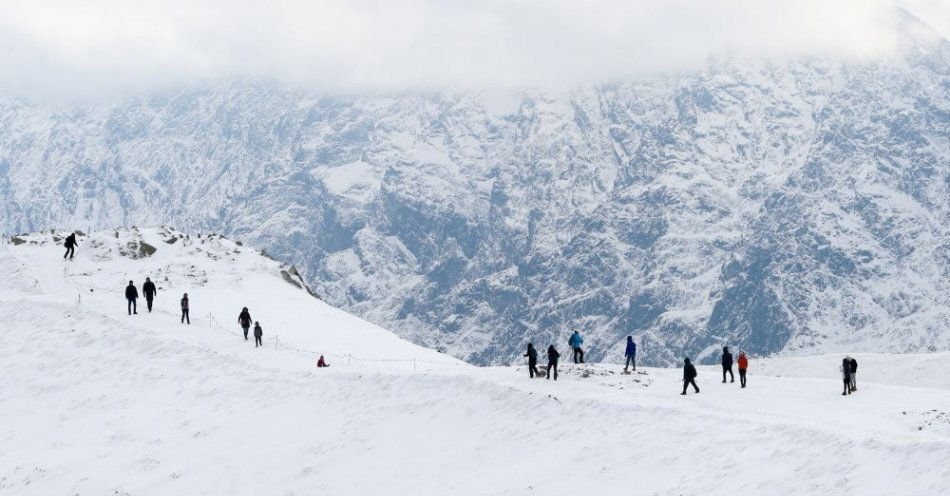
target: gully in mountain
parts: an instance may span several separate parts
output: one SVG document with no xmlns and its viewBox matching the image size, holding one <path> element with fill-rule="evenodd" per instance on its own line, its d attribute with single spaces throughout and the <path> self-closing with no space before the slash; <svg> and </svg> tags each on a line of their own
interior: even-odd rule
<svg viewBox="0 0 950 496">
<path fill-rule="evenodd" d="M 688 357 L 684 359 L 683 391 L 682 391 L 681 395 L 687 395 L 687 386 L 692 385 L 695 390 L 695 394 L 700 392 L 695 380 L 698 375 L 696 368 L 691 363 Z"/>
<path fill-rule="evenodd" d="M 134 283 L 130 280 L 128 285 L 125 290 L 125 296 L 127 300 L 128 315 L 137 314 L 137 309 L 136 302 L 139 295 Z"/>
<path fill-rule="evenodd" d="M 142 288 L 144 296 L 146 300 L 148 312 L 152 312 L 154 298 L 157 292 L 157 288 L 148 276 L 146 280 Z"/>
</svg>

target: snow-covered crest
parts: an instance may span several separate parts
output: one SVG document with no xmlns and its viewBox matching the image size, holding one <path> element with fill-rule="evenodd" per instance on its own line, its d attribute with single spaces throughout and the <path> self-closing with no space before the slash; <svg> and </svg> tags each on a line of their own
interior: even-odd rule
<svg viewBox="0 0 950 496">
<path fill-rule="evenodd" d="M 416 366 L 443 365 L 461 365 L 458 361 L 442 354 L 413 345 L 376 326 L 328 305 L 317 298 L 300 277 L 295 268 L 276 261 L 252 248 L 217 234 L 189 234 L 166 228 L 132 228 L 78 234 L 78 245 L 75 260 L 62 260 L 61 245 L 67 233 L 58 231 L 16 235 L 9 238 L 0 252 L 0 262 L 6 275 L 0 289 L 7 298 L 17 299 L 23 295 L 38 294 L 52 299 L 76 304 L 79 309 L 90 307 L 96 311 L 121 317 L 125 311 L 123 289 L 131 280 L 140 291 L 147 276 L 157 285 L 156 314 L 147 316 L 144 299 L 139 302 L 139 318 L 152 328 L 175 327 L 180 297 L 185 293 L 189 294 L 192 319 L 201 332 L 240 334 L 237 317 L 243 307 L 248 307 L 254 320 L 259 321 L 265 330 L 265 338 L 270 345 L 298 350 L 309 358 L 324 354 L 333 361 L 398 360 L 407 370 L 415 359 Z"/>
</svg>

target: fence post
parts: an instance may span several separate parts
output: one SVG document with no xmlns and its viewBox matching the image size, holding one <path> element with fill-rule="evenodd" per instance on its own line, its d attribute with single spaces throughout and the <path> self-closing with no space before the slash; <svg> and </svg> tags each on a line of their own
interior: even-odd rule
<svg viewBox="0 0 950 496">
<path fill-rule="evenodd" d="M 413 358 L 412 362 L 413 364 L 413 372 L 416 372 L 416 358 Z"/>
</svg>

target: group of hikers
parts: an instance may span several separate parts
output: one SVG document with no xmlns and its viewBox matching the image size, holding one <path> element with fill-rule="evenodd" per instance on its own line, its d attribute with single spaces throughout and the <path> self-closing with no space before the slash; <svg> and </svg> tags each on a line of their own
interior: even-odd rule
<svg viewBox="0 0 950 496">
<path fill-rule="evenodd" d="M 727 373 L 730 382 L 735 383 L 733 368 L 734 362 L 738 367 L 741 388 L 746 388 L 749 359 L 744 351 L 740 351 L 738 357 L 735 361 L 728 347 L 723 347 L 721 358 L 723 377 L 722 383 L 726 383 Z M 700 390 L 695 380 L 698 375 L 696 368 L 688 357 L 684 359 L 683 376 L 683 388 L 682 395 L 686 395 L 688 386 L 692 386 L 697 394 Z M 584 363 L 583 338 L 578 331 L 574 331 L 568 340 L 568 345 L 572 349 L 574 363 Z M 637 346 L 631 335 L 626 338 L 624 373 L 630 373 L 630 366 L 636 372 L 636 362 Z M 546 379 L 551 379 L 553 370 L 553 379 L 557 381 L 558 373 L 557 368 L 560 354 L 552 343 L 547 350 L 548 363 L 544 375 Z M 528 359 L 529 378 L 542 377 L 541 372 L 537 369 L 538 359 L 538 354 L 533 344 L 528 342 L 526 354 L 522 355 Z M 852 371 L 848 377 L 853 380 L 854 375 Z M 856 372 L 856 360 L 852 369 Z M 849 379 L 845 379 L 846 387 Z M 852 370 L 851 368 L 841 370 Z"/>
<path fill-rule="evenodd" d="M 733 364 L 737 365 L 741 388 L 746 388 L 749 361 L 745 352 L 741 350 L 735 361 L 728 347 L 723 347 L 721 362 L 723 378 L 722 383 L 726 383 L 726 377 L 728 373 L 730 383 L 734 383 Z M 847 355 L 840 366 L 844 387 L 843 395 L 849 395 L 857 390 L 856 382 L 857 360 Z M 698 376 L 697 369 L 686 356 L 683 368 L 683 389 L 681 395 L 686 395 L 689 385 L 694 388 L 695 393 L 701 392 L 695 380 Z M 548 363 L 544 374 L 545 378 L 557 380 L 560 354 L 552 343 L 547 350 Z M 574 364 L 584 364 L 583 338 L 578 331 L 574 331 L 568 340 L 568 346 L 571 347 Z M 628 374 L 630 366 L 636 372 L 636 360 L 637 346 L 632 336 L 627 336 L 625 352 L 625 364 L 623 372 Z M 540 377 L 541 373 L 537 368 L 538 354 L 532 343 L 528 343 L 526 352 L 523 356 L 528 358 L 529 378 Z M 129 315 L 137 314 L 137 300 L 140 294 L 131 279 L 125 290 Z M 148 313 L 152 311 L 154 299 L 157 293 L 157 287 L 147 276 L 142 288 L 147 305 Z M 243 331 L 244 339 L 248 340 L 252 320 L 248 308 L 244 307 L 238 317 L 238 322 Z M 77 244 L 74 232 L 63 241 L 66 248 L 64 259 L 73 259 Z M 181 312 L 181 323 L 190 324 L 188 293 L 184 293 L 180 302 Z M 259 322 L 254 322 L 254 331 L 255 347 L 263 346 L 262 341 L 263 332 Z M 321 368 L 329 366 L 321 354 L 316 365 Z"/>
<path fill-rule="evenodd" d="M 137 300 L 139 297 L 139 293 L 133 281 L 131 279 L 125 289 L 125 295 L 127 302 L 127 309 L 129 315 L 137 314 Z M 157 293 L 157 286 L 147 277 L 142 286 L 142 292 L 146 301 L 148 312 L 152 312 L 154 299 Z M 184 293 L 180 301 L 181 315 L 181 323 L 190 325 L 190 316 L 189 312 L 190 308 L 188 293 Z"/>
<path fill-rule="evenodd" d="M 139 291 L 131 279 L 125 289 L 125 295 L 127 302 L 127 310 L 129 315 L 137 314 L 137 301 L 139 297 Z M 146 277 L 145 281 L 142 285 L 142 293 L 146 301 L 148 313 L 152 312 L 154 299 L 158 291 L 156 286 L 150 277 Z M 244 307 L 238 317 L 238 323 L 242 329 L 245 341 L 249 340 L 249 336 L 252 320 L 248 308 Z M 70 233 L 64 240 L 65 253 L 63 259 L 73 259 L 75 252 L 75 248 L 78 244 L 75 233 Z M 190 303 L 188 294 L 184 293 L 180 301 L 181 317 L 181 323 L 190 325 Z M 259 322 L 254 321 L 254 327 L 253 334 L 255 342 L 255 347 L 262 347 L 263 330 Z M 323 368 L 330 366 L 321 354 L 317 362 L 317 367 Z"/>
<path fill-rule="evenodd" d="M 558 370 L 557 368 L 560 355 L 552 343 L 547 350 L 548 363 L 544 374 L 547 379 L 551 379 L 553 369 L 553 378 L 556 382 L 558 375 Z M 582 348 L 583 340 L 578 331 L 575 331 L 567 341 L 573 352 L 573 359 L 574 363 L 584 363 L 584 352 Z M 527 351 L 523 356 L 528 358 L 529 366 L 529 377 L 541 376 L 540 372 L 537 368 L 538 358 L 538 354 L 532 343 L 528 343 L 527 347 Z"/>
<path fill-rule="evenodd" d="M 735 360 L 727 345 L 722 350 L 720 361 L 722 369 L 722 383 L 727 383 L 727 375 L 730 383 L 735 383 L 735 377 L 732 366 L 737 365 L 741 388 L 746 388 L 749 359 L 745 352 L 741 350 Z M 842 395 L 849 395 L 857 390 L 856 377 L 858 364 L 856 359 L 847 355 L 843 360 L 840 369 L 842 375 L 844 388 Z M 686 395 L 690 385 L 697 394 L 701 391 L 695 381 L 698 376 L 697 369 L 686 356 L 683 367 L 683 389 L 680 395 Z M 636 359 L 637 347 L 632 336 L 627 336 L 626 340 L 624 373 L 629 373 L 630 365 L 636 372 Z M 550 380 L 553 371 L 553 379 L 557 380 L 557 366 L 560 355 L 553 344 L 547 348 L 548 362 L 547 367 L 543 376 Z M 537 368 L 538 354 L 532 343 L 527 343 L 527 351 L 523 356 L 528 358 L 528 369 L 530 378 L 541 377 L 541 373 Z M 581 347 L 583 340 L 578 331 L 574 331 L 568 341 L 568 346 L 573 349 L 574 363 L 584 363 L 584 353 Z"/>
<path fill-rule="evenodd" d="M 140 293 L 131 279 L 125 289 L 125 295 L 127 302 L 127 310 L 129 315 L 137 314 L 137 301 Z M 153 304 L 157 291 L 156 285 L 151 281 L 150 277 L 146 277 L 145 281 L 142 286 L 142 292 L 146 301 L 148 312 L 151 313 L 153 308 Z M 244 307 L 238 317 L 238 323 L 242 327 L 245 340 L 248 340 L 250 326 L 252 321 L 247 307 Z M 190 325 L 190 303 L 188 294 L 184 293 L 180 301 L 181 317 L 180 323 Z M 262 341 L 263 331 L 259 322 L 254 322 L 254 329 L 255 347 L 262 347 Z"/>
<path fill-rule="evenodd" d="M 683 389 L 680 395 L 686 395 L 689 385 L 694 388 L 695 394 L 700 392 L 695 380 L 698 375 L 697 370 L 687 356 L 684 361 Z M 727 346 L 723 348 L 720 361 L 722 369 L 722 383 L 727 383 L 726 377 L 728 373 L 730 383 L 735 383 L 735 377 L 733 372 L 734 358 Z M 749 364 L 748 357 L 744 351 L 740 351 L 735 363 L 738 367 L 741 388 L 746 388 L 747 382 L 747 371 Z"/>
</svg>

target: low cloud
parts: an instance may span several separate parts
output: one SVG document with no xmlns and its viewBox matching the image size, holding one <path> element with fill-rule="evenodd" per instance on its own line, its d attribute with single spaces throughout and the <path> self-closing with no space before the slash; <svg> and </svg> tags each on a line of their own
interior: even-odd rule
<svg viewBox="0 0 950 496">
<path fill-rule="evenodd" d="M 697 67 L 711 56 L 732 53 L 774 56 L 813 54 L 862 58 L 877 57 L 892 52 L 897 42 L 892 3 L 884 0 L 597 0 L 423 0 L 213 1 L 205 2 L 88 0 L 84 2 L 12 0 L 0 20 L 0 89 L 6 93 L 31 95 L 86 96 L 145 91 L 170 85 L 195 84 L 230 77 L 268 78 L 335 91 L 381 91 L 409 89 L 569 85 L 642 76 Z M 950 10 L 943 1 L 908 0 L 939 18 Z"/>
</svg>

